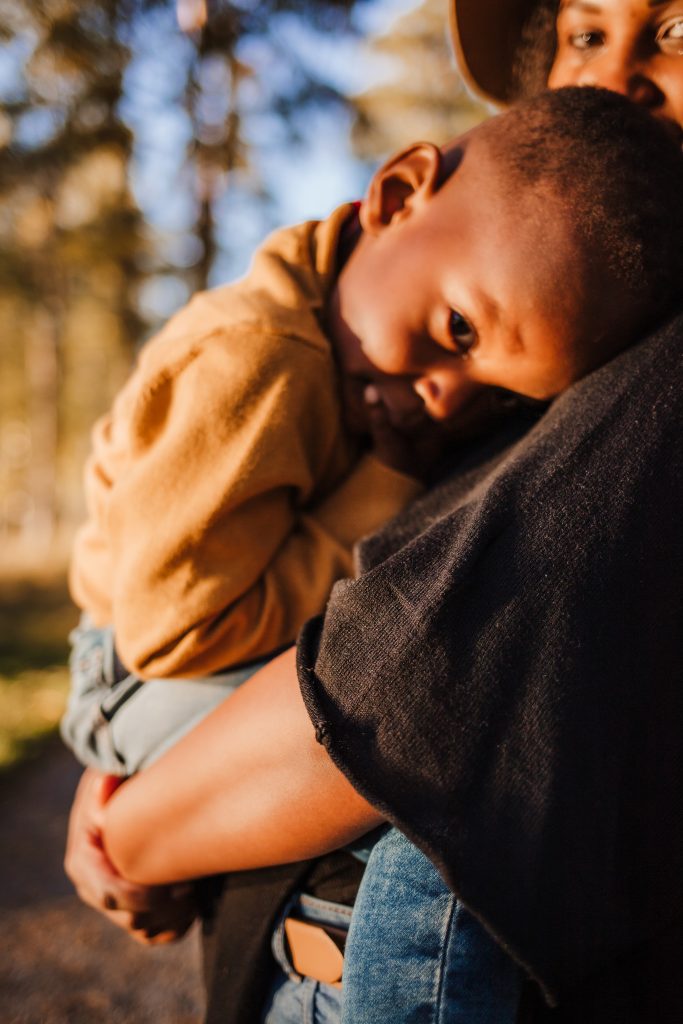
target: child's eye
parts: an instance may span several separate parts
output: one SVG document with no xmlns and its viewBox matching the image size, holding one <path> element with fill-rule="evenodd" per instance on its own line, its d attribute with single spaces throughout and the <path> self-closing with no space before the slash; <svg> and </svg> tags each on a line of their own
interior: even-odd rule
<svg viewBox="0 0 683 1024">
<path fill-rule="evenodd" d="M 474 329 L 468 321 L 462 314 L 455 310 L 451 310 L 449 314 L 448 328 L 450 337 L 455 346 L 457 352 L 461 355 L 467 355 L 476 341 L 476 333 Z"/>
</svg>

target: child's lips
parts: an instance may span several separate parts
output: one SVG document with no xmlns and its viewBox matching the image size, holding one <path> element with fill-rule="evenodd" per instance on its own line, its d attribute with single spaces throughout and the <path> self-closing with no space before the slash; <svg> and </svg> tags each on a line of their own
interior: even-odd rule
<svg viewBox="0 0 683 1024">
<path fill-rule="evenodd" d="M 396 416 L 390 416 L 393 426 L 403 433 L 410 434 L 424 427 L 425 423 L 429 421 L 429 418 L 423 410 L 415 410 L 417 411 Z"/>
<path fill-rule="evenodd" d="M 392 427 L 400 432 L 408 434 L 422 427 L 428 418 L 422 400 L 411 391 L 409 401 L 404 405 L 396 402 L 396 396 L 384 396 L 380 387 L 373 383 L 367 386 L 364 391 L 364 400 L 368 406 L 382 405 L 388 420 Z"/>
</svg>

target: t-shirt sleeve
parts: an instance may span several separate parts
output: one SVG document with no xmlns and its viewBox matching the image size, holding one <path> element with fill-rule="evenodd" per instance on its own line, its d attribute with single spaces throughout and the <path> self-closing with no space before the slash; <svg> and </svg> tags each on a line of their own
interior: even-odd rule
<svg viewBox="0 0 683 1024">
<path fill-rule="evenodd" d="M 319 739 L 355 787 L 432 858 L 452 888 L 540 983 L 551 1000 L 570 993 L 579 982 L 679 919 L 682 836 L 679 809 L 683 796 L 681 749 L 683 642 L 681 591 L 683 540 L 681 532 L 683 395 L 679 329 L 625 354 L 562 397 L 523 441 L 462 488 L 453 481 L 441 488 L 441 503 L 392 553 L 390 549 L 357 580 L 337 584 L 324 615 L 306 624 L 299 641 L 299 673 L 303 696 Z"/>
</svg>

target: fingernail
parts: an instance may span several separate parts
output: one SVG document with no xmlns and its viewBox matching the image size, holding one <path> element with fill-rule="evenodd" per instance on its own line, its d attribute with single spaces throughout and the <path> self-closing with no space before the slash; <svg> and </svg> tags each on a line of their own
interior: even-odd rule
<svg viewBox="0 0 683 1024">
<path fill-rule="evenodd" d="M 367 404 L 372 405 L 377 404 L 381 401 L 379 392 L 376 386 L 369 384 L 364 391 L 364 399 Z"/>
<path fill-rule="evenodd" d="M 118 907 L 117 901 L 113 895 L 106 893 L 103 900 L 104 908 L 111 911 L 116 910 Z"/>
</svg>

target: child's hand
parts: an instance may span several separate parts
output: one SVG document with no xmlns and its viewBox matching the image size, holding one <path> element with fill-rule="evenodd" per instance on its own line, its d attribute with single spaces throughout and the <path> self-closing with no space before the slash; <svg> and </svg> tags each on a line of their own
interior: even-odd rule
<svg viewBox="0 0 683 1024">
<path fill-rule="evenodd" d="M 189 885 L 148 887 L 129 882 L 118 874 L 108 858 L 102 842 L 102 808 L 122 780 L 87 769 L 81 778 L 70 815 L 65 860 L 65 871 L 73 883 L 80 898 L 144 945 L 161 944 L 179 939 L 188 930 L 196 915 Z"/>
</svg>

